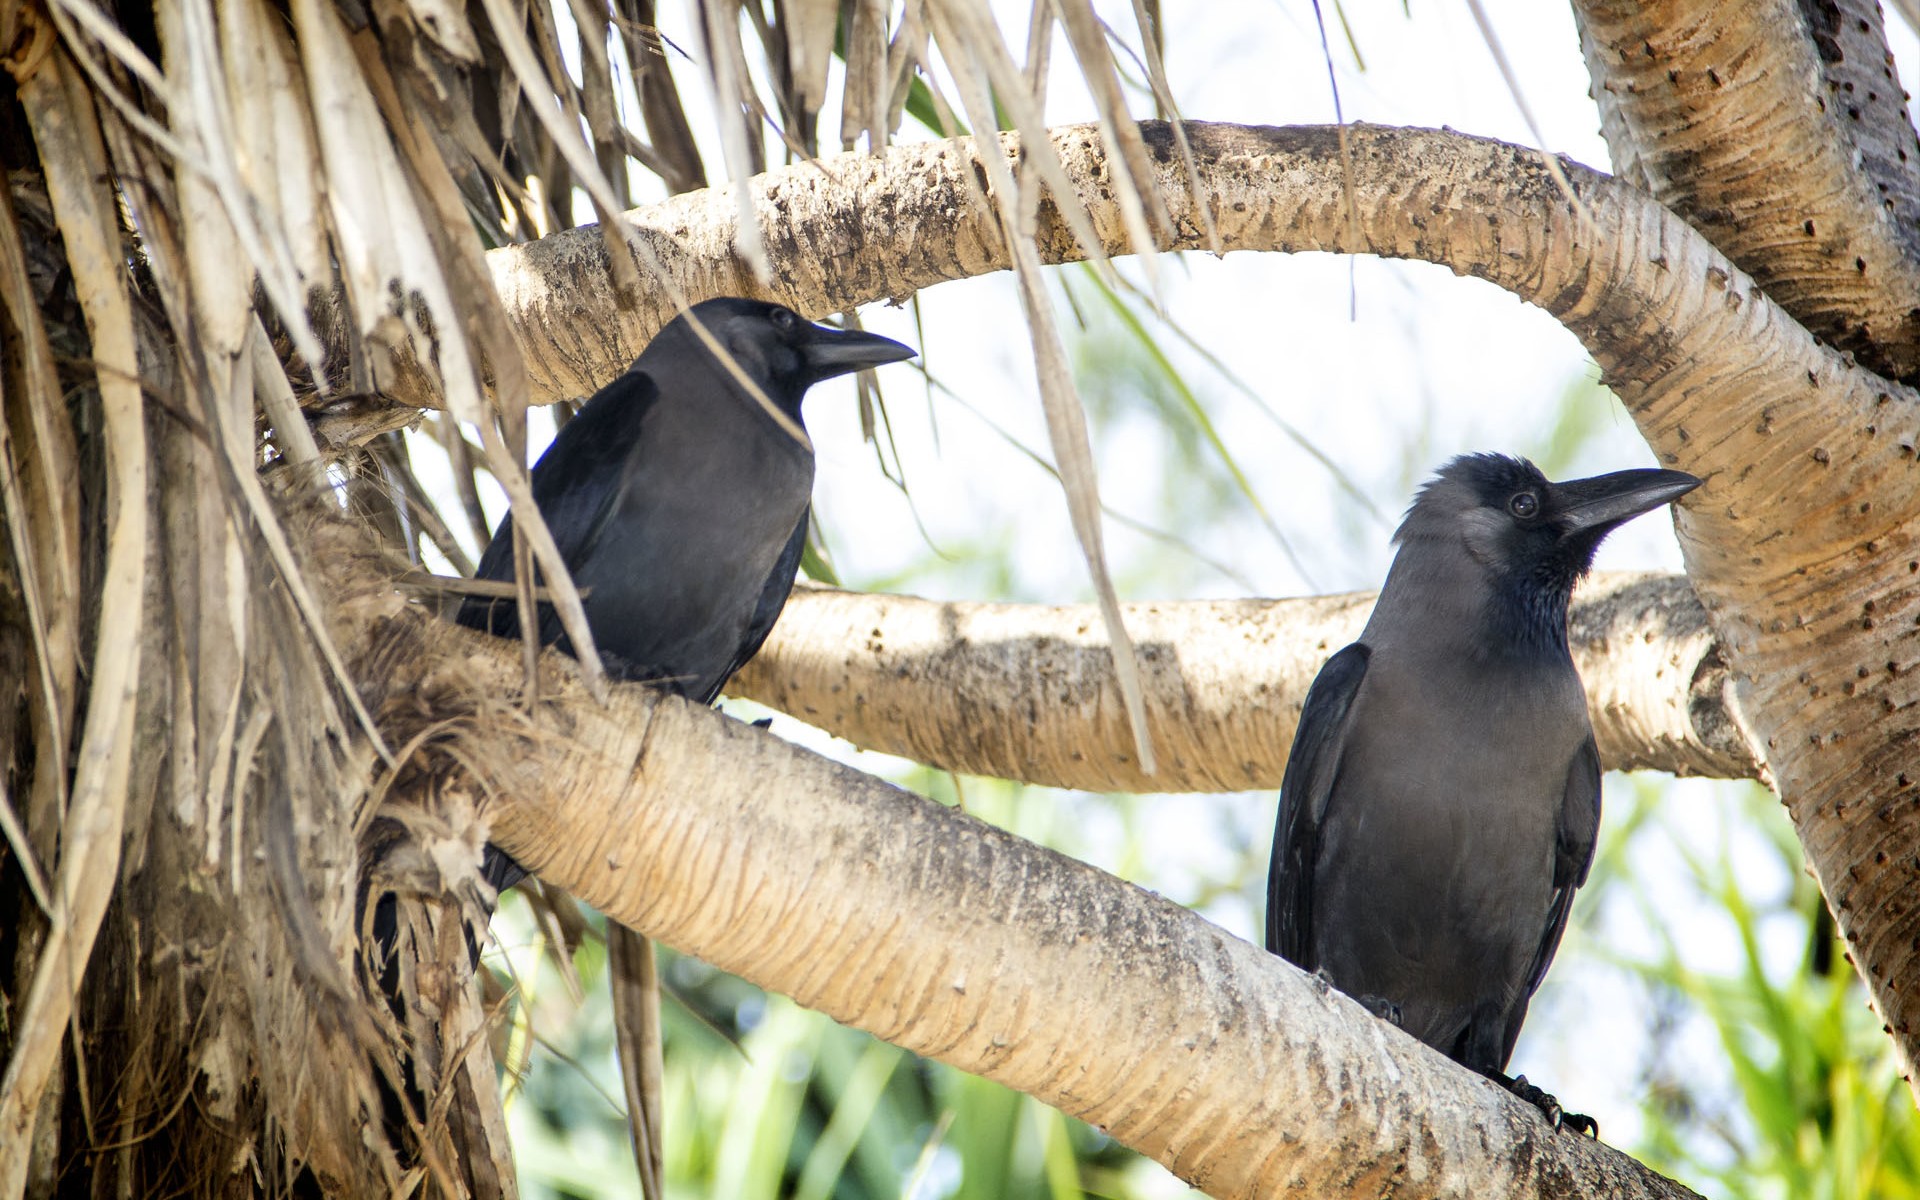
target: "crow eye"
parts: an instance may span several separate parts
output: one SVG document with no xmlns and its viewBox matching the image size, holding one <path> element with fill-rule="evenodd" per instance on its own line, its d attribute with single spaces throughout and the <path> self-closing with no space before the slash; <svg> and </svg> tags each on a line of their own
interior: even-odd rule
<svg viewBox="0 0 1920 1200">
<path fill-rule="evenodd" d="M 776 307 L 770 315 L 770 319 L 777 329 L 783 332 L 791 331 L 798 319 L 795 313 L 785 307 Z"/>
<path fill-rule="evenodd" d="M 1532 518 L 1538 512 L 1539 506 L 1538 498 L 1532 492 L 1521 492 L 1511 498 L 1508 506 L 1511 513 L 1516 517 L 1522 519 Z"/>
</svg>

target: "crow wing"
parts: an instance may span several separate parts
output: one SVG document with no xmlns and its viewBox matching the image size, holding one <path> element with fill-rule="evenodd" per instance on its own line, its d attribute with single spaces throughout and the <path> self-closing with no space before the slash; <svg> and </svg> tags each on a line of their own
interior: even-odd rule
<svg viewBox="0 0 1920 1200">
<path fill-rule="evenodd" d="M 1553 889 L 1545 926 L 1523 990 L 1507 1022 L 1504 1062 L 1512 1054 L 1527 1007 L 1527 1003 L 1542 982 L 1564 933 L 1576 890 L 1586 881 L 1595 852 L 1601 812 L 1601 767 L 1591 731 L 1571 762 L 1557 821 Z"/>
<path fill-rule="evenodd" d="M 797 526 L 782 551 L 764 585 L 743 638 L 731 661 L 705 696 L 699 697 L 703 702 L 711 703 L 734 673 L 755 655 L 770 633 L 790 595 L 804 551 L 810 518 L 810 505 L 803 510 Z"/>
<path fill-rule="evenodd" d="M 1371 651 L 1365 644 L 1355 642 L 1328 659 L 1311 686 L 1305 702 L 1283 778 L 1268 881 L 1266 948 L 1310 972 L 1319 965 L 1312 961 L 1313 921 L 1312 902 L 1313 876 L 1319 849 L 1320 831 L 1337 772 L 1353 702 L 1365 676 Z"/>
<path fill-rule="evenodd" d="M 632 369 L 601 388 L 559 432 L 531 473 L 532 494 L 564 561 L 572 570 L 591 549 L 626 482 L 625 464 L 637 446 L 643 417 L 660 392 L 650 374 Z M 473 596 L 464 601 L 458 616 L 459 623 L 505 637 L 518 637 L 521 629 L 514 599 Z M 500 522 L 476 570 L 476 579 L 507 581 L 514 580 L 512 512 Z M 558 617 L 550 604 L 539 604 L 542 644 L 552 644 L 563 636 Z"/>
</svg>

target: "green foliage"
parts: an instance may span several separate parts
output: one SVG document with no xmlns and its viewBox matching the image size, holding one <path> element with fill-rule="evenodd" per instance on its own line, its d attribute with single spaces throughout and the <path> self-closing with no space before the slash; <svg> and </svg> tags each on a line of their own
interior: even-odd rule
<svg viewBox="0 0 1920 1200">
<path fill-rule="evenodd" d="M 1687 888 L 1736 953 L 1733 968 L 1715 972 L 1689 966 L 1672 923 L 1651 918 L 1664 943 L 1659 956 L 1627 964 L 1643 978 L 1661 1008 L 1682 999 L 1709 1032 L 1729 1079 L 1723 1093 L 1657 1055 L 1648 1073 L 1647 1122 L 1639 1154 L 1660 1169 L 1711 1193 L 1760 1200 L 1895 1200 L 1920 1196 L 1920 1121 L 1893 1048 L 1821 911 L 1818 891 L 1802 869 L 1801 851 L 1778 802 L 1767 791 L 1751 786 L 1737 788 L 1737 812 L 1724 828 L 1763 835 L 1738 839 L 1726 832 L 1710 857 L 1681 846 Z M 1787 883 L 1758 896 L 1751 881 L 1755 857 Z M 1704 922 L 1696 918 L 1688 926 L 1698 939 Z M 1647 904 L 1645 883 L 1634 884 Z"/>
</svg>

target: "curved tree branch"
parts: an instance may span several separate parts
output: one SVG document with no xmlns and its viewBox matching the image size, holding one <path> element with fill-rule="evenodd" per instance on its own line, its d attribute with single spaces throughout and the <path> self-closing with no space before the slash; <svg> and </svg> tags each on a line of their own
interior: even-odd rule
<svg viewBox="0 0 1920 1200">
<path fill-rule="evenodd" d="M 618 686 L 606 707 L 589 699 L 568 659 L 549 653 L 539 696 L 520 721 L 501 719 L 497 706 L 517 703 L 523 676 L 513 645 L 436 620 L 376 589 L 343 600 L 344 627 L 359 630 L 368 684 L 423 731 L 429 757 L 474 705 L 495 709 L 461 746 L 426 769 L 439 800 L 483 790 L 462 763 L 493 765 L 491 838 L 540 874 L 628 925 L 893 1043 L 1025 1091 L 1095 1124 L 1222 1200 L 1301 1190 L 1325 1196 L 1474 1197 L 1685 1197 L 1693 1194 L 1605 1145 L 1549 1128 L 1539 1114 L 1272 956 L 1152 893 L 707 710 L 640 687 Z"/>
<path fill-rule="evenodd" d="M 1605 133 L 1618 171 L 1679 213 L 1754 276 L 1774 298 L 1823 339 L 1900 378 L 1920 373 L 1920 151 L 1875 0 L 1576 0 L 1574 7 Z"/>
<path fill-rule="evenodd" d="M 1357 636 L 1371 607 L 1372 594 L 1285 600 L 1143 603 L 1126 606 L 1125 622 L 1138 641 L 1155 742 L 1163 759 L 1152 777 L 1139 772 L 1096 609 L 1086 606 L 941 603 L 914 598 L 806 588 L 796 590 L 766 646 L 730 683 L 728 691 L 782 709 L 859 745 L 957 771 L 1091 790 L 1222 791 L 1278 787 L 1305 692 L 1326 656 Z M 1606 765 L 1728 778 L 1757 778 L 1761 767 L 1739 731 L 1728 677 L 1698 601 L 1683 576 L 1609 575 L 1589 581 L 1573 611 L 1574 648 Z"/>
<path fill-rule="evenodd" d="M 1920 1046 L 1920 864 L 1909 850 L 1919 839 L 1920 653 L 1909 634 L 1920 611 L 1920 404 L 1914 395 L 1818 342 L 1698 232 L 1639 191 L 1571 163 L 1566 169 L 1583 215 L 1529 150 L 1444 132 L 1359 127 L 1349 131 L 1350 172 L 1343 168 L 1334 130 L 1189 125 L 1200 184 L 1190 190 L 1164 124 L 1143 127 L 1174 224 L 1173 247 L 1198 246 L 1201 226 L 1192 195 L 1205 198 L 1227 249 L 1360 252 L 1433 261 L 1494 283 L 1547 310 L 1584 341 L 1661 459 L 1709 479 L 1683 506 L 1679 524 L 1689 572 L 1740 687 L 1741 703 L 1876 1005 L 1910 1064 Z M 749 181 L 777 267 L 776 296 L 809 312 L 830 311 L 1008 265 L 989 211 L 979 203 L 970 145 L 960 140 L 804 165 Z M 537 389 L 549 397 L 582 391 L 632 354 L 659 313 L 612 313 L 597 237 L 590 232 L 496 252 L 496 278 L 517 318 L 547 332 L 525 346 Z M 732 251 L 733 209 L 722 196 L 698 193 L 633 214 L 693 295 L 758 292 Z M 1053 139 L 1111 253 L 1127 249 L 1119 216 L 1100 183 L 1106 164 L 1095 128 L 1058 130 Z M 1079 253 L 1058 219 L 1041 222 L 1042 253 L 1059 262 Z"/>
</svg>

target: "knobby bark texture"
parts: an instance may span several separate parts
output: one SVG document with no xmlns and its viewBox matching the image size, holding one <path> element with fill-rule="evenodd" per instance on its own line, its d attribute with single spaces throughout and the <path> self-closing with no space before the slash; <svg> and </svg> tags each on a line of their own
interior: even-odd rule
<svg viewBox="0 0 1920 1200">
<path fill-rule="evenodd" d="M 956 771 L 1088 790 L 1183 792 L 1278 788 L 1306 690 L 1325 659 L 1357 636 L 1372 608 L 1374 593 L 1282 600 L 1137 603 L 1124 608 L 1139 650 L 1160 767 L 1151 777 L 1138 768 L 1096 608 L 935 601 L 803 587 L 795 592 L 766 646 L 729 684 L 729 691 L 794 715 L 861 746 Z M 1728 674 L 1698 601 L 1683 576 L 1605 574 L 1583 585 L 1572 614 L 1573 648 L 1588 694 L 1603 762 L 1612 769 L 1650 769 L 1723 778 L 1758 778 L 1761 767 L 1741 731 Z"/>
<path fill-rule="evenodd" d="M 1358 252 L 1431 261 L 1500 286 L 1552 313 L 1585 343 L 1662 461 L 1705 477 L 1708 485 L 1684 501 L 1678 523 L 1690 577 L 1723 648 L 1745 713 L 1875 1003 L 1910 1065 L 1920 1030 L 1920 857 L 1920 764 L 1915 763 L 1920 554 L 1915 525 L 1920 406 L 1914 394 L 1818 341 L 1698 231 L 1638 190 L 1569 162 L 1570 197 L 1532 151 L 1446 132 L 1358 127 L 1348 130 L 1349 174 L 1333 129 L 1189 125 L 1204 199 L 1227 249 Z M 1008 265 L 965 141 L 896 149 L 877 159 L 829 159 L 749 181 L 781 268 L 773 295 L 812 313 L 830 311 Z M 609 374 L 643 338 L 651 316 L 620 318 L 595 300 L 597 242 L 566 235 L 496 257 L 496 272 L 522 319 L 567 332 L 528 351 L 529 366 L 550 398 Z M 690 294 L 759 293 L 731 251 L 733 211 L 721 196 L 690 195 L 634 215 L 645 235 L 671 250 Z M 1127 251 L 1096 130 L 1074 126 L 1053 139 L 1109 253 Z M 1169 248 L 1198 247 L 1202 226 L 1165 126 L 1146 128 L 1174 225 Z M 1057 262 L 1080 253 L 1059 221 L 1041 222 L 1042 252 Z"/>
<path fill-rule="evenodd" d="M 382 710 L 414 724 L 412 769 L 433 778 L 438 798 L 495 793 L 490 836 L 536 872 L 628 925 L 896 1044 L 1026 1091 L 1103 1128 L 1221 1200 L 1287 1193 L 1416 1197 L 1685 1197 L 1693 1194 L 1600 1143 L 1548 1127 L 1538 1113 L 1263 951 L 1156 895 L 706 709 L 639 687 L 617 687 L 607 707 L 590 701 L 568 659 L 549 653 L 537 703 L 520 708 L 523 675 L 514 647 L 434 619 L 376 586 L 342 599 L 341 641 L 358 637 L 370 691 L 407 701 Z"/>
<path fill-rule="evenodd" d="M 1920 371 L 1920 150 L 1875 0 L 1574 0 L 1596 103 L 1617 171 L 1686 218 L 1819 337 L 1877 369 L 1908 380 Z"/>
</svg>

